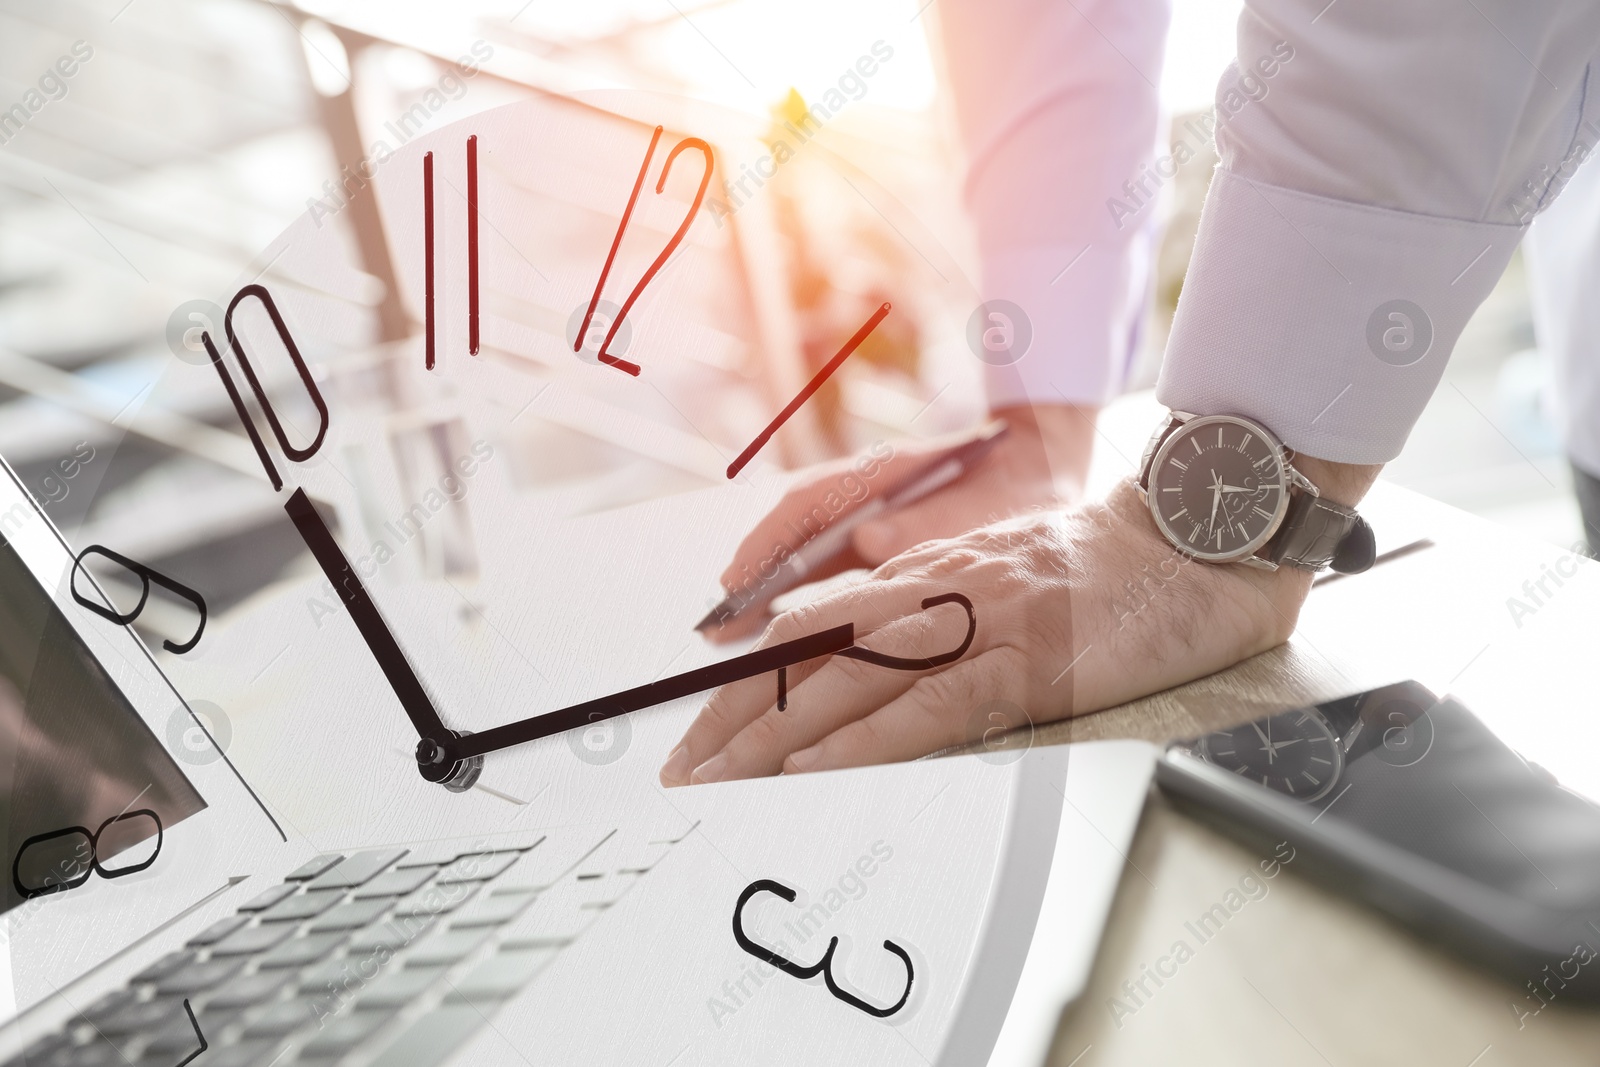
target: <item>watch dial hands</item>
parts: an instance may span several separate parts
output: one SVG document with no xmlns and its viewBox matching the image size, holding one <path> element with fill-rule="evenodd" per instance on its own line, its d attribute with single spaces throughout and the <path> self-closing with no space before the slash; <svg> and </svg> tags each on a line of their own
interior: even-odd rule
<svg viewBox="0 0 1600 1067">
<path fill-rule="evenodd" d="M 1270 720 L 1268 720 L 1268 727 L 1265 732 L 1259 722 L 1254 722 L 1250 724 L 1261 740 L 1263 746 L 1262 750 L 1268 754 L 1269 763 L 1273 762 L 1275 755 L 1276 749 L 1270 739 Z"/>
<path fill-rule="evenodd" d="M 451 776 L 457 763 L 480 758 L 486 753 L 524 743 L 738 681 L 785 668 L 826 655 L 837 654 L 888 669 L 913 671 L 928 670 L 951 663 L 965 654 L 975 637 L 976 619 L 971 601 L 960 593 L 947 593 L 922 600 L 924 611 L 945 604 L 959 604 L 967 614 L 968 626 L 962 642 L 955 648 L 924 659 L 892 656 L 854 645 L 854 624 L 845 624 L 624 691 L 473 734 L 456 737 L 447 732 L 422 738 L 417 747 L 419 768 L 429 780 Z"/>
<path fill-rule="evenodd" d="M 1211 472 L 1212 478 L 1213 499 L 1208 524 L 1208 533 L 1214 529 L 1216 515 L 1221 499 L 1221 490 L 1222 480 L 1213 469 Z"/>
</svg>

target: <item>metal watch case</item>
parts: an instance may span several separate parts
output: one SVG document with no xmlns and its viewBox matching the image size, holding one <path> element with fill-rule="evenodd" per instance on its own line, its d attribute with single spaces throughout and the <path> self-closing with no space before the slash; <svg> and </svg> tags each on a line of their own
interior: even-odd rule
<svg viewBox="0 0 1600 1067">
<path fill-rule="evenodd" d="M 1257 555 L 1277 534 L 1289 510 L 1292 489 L 1314 497 L 1320 495 L 1316 486 L 1292 465 L 1293 453 L 1268 429 L 1252 419 L 1230 414 L 1199 416 L 1174 410 L 1150 437 L 1142 457 L 1138 485 L 1141 498 L 1149 509 L 1157 528 L 1175 549 L 1188 557 L 1212 564 L 1239 563 L 1268 571 L 1276 571 L 1279 565 Z M 1151 476 L 1180 444 L 1205 428 L 1219 425 L 1238 427 L 1268 443 L 1278 459 L 1278 500 L 1273 516 L 1262 532 L 1241 546 L 1223 552 L 1207 553 L 1194 550 L 1170 527 L 1149 493 Z"/>
</svg>

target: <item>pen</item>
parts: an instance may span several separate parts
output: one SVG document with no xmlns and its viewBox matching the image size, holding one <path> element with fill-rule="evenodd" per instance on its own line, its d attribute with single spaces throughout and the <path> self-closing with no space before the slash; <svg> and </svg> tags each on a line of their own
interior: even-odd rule
<svg viewBox="0 0 1600 1067">
<path fill-rule="evenodd" d="M 803 583 L 811 572 L 847 548 L 854 530 L 886 513 L 913 504 L 961 478 L 974 467 L 1009 433 L 1009 425 L 1002 419 L 985 424 L 975 435 L 924 462 L 884 495 L 865 504 L 813 538 L 808 539 L 784 560 L 774 578 L 765 581 L 747 600 L 744 594 L 729 594 L 694 627 L 699 632 L 728 622 L 753 609 L 764 608 L 775 598 Z"/>
</svg>

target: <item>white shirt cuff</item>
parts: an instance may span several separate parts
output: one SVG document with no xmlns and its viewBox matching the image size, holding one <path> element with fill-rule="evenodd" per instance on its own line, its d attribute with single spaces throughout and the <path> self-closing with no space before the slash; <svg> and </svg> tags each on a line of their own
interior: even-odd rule
<svg viewBox="0 0 1600 1067">
<path fill-rule="evenodd" d="M 1260 183 L 1219 167 L 1212 182 L 1158 385 L 1157 398 L 1171 408 L 1198 414 L 1233 413 L 1259 420 L 1296 451 L 1339 463 L 1384 463 L 1397 455 L 1438 382 L 1461 329 L 1501 275 L 1524 231 L 1522 226 L 1447 219 L 1326 198 Z"/>
</svg>

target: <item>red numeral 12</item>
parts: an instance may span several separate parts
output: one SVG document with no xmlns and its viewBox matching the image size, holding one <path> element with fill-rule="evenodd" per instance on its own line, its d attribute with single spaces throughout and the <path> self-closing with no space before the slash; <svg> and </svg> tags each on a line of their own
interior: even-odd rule
<svg viewBox="0 0 1600 1067">
<path fill-rule="evenodd" d="M 676 231 L 630 292 L 610 326 L 597 354 L 600 361 L 636 377 L 641 369 L 638 365 L 610 354 L 608 348 L 637 298 L 682 241 L 701 205 L 712 176 L 714 162 L 711 147 L 704 140 L 692 137 L 681 140 L 669 153 L 654 191 L 662 193 L 674 159 L 688 147 L 702 151 L 705 158 L 705 168 L 692 204 Z M 654 130 L 645 158 L 637 177 L 574 344 L 574 352 L 581 350 L 605 283 L 635 206 L 664 127 L 657 126 Z"/>
</svg>

